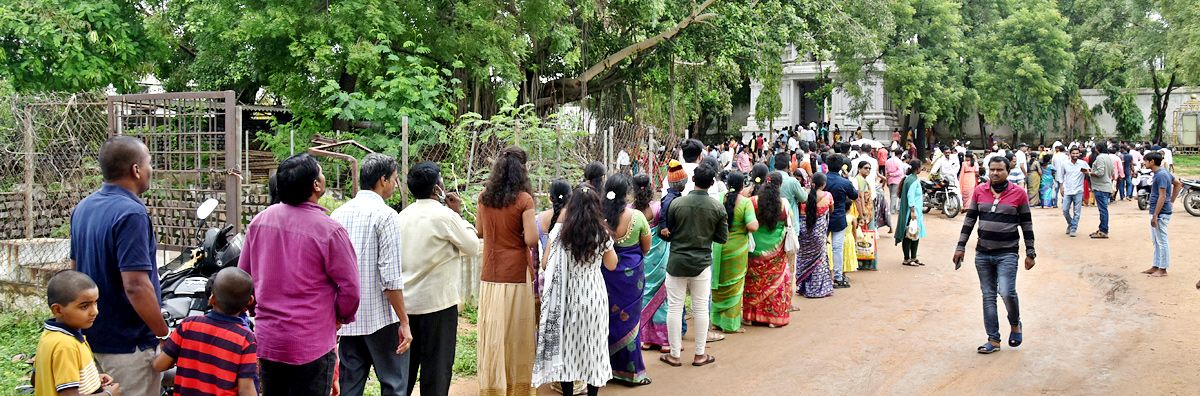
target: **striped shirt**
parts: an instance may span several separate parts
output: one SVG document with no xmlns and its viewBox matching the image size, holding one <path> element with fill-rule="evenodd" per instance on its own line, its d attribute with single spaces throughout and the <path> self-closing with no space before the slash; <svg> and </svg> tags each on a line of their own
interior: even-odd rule
<svg viewBox="0 0 1200 396">
<path fill-rule="evenodd" d="M 257 381 L 257 345 L 254 334 L 244 326 L 242 320 L 236 317 L 215 312 L 211 312 L 203 316 L 194 316 L 186 318 L 163 346 L 162 352 L 178 361 L 174 383 L 176 396 L 237 396 L 237 379 L 250 378 Z"/>
<path fill-rule="evenodd" d="M 386 290 L 403 290 L 404 281 L 401 264 L 401 231 L 398 213 L 386 204 L 381 196 L 371 190 L 360 190 L 355 197 L 334 211 L 330 216 L 345 228 L 356 253 L 360 288 L 360 303 L 356 316 L 357 320 L 342 327 L 337 334 L 341 336 L 360 336 L 372 334 L 384 327 L 399 321 L 386 295 Z"/>
<path fill-rule="evenodd" d="M 979 238 L 976 249 L 978 253 L 993 255 L 998 254 L 1019 253 L 1019 242 L 1023 235 L 1027 256 L 1036 257 L 1031 213 L 1025 189 L 1010 182 L 1005 191 L 998 196 L 994 194 L 990 184 L 982 184 L 975 189 L 967 211 L 966 216 L 956 251 L 964 251 L 972 230 L 978 221 L 979 227 Z"/>
</svg>

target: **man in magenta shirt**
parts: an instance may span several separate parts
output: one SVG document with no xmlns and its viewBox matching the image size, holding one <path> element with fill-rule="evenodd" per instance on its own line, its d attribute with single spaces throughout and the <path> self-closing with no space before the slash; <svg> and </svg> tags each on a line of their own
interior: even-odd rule
<svg viewBox="0 0 1200 396">
<path fill-rule="evenodd" d="M 885 162 L 886 182 L 887 182 L 891 198 L 889 208 L 894 215 L 898 210 L 898 200 L 899 186 L 905 175 L 908 167 L 901 158 L 903 150 L 895 149 L 891 157 Z"/>
<path fill-rule="evenodd" d="M 278 168 L 276 179 L 281 204 L 272 205 L 254 218 L 249 226 L 239 266 L 253 277 L 254 284 L 257 349 L 262 395 L 329 395 L 332 390 L 334 369 L 337 363 L 334 348 L 337 330 L 343 325 L 354 322 L 360 299 L 357 258 L 346 230 L 326 214 L 327 210 L 316 203 L 325 190 L 325 179 L 315 158 L 305 152 L 284 160 Z"/>
</svg>

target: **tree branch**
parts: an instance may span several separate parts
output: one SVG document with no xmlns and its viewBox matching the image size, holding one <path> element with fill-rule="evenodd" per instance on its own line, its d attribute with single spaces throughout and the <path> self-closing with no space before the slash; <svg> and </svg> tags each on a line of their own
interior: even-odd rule
<svg viewBox="0 0 1200 396">
<path fill-rule="evenodd" d="M 654 46 L 666 39 L 673 37 L 680 31 L 695 22 L 700 22 L 709 19 L 717 17 L 714 13 L 699 14 L 712 4 L 716 0 L 707 0 L 701 4 L 687 17 L 669 29 L 657 35 L 626 47 L 607 57 L 584 71 L 578 78 L 584 84 L 608 68 L 620 62 L 633 54 L 641 52 Z"/>
</svg>

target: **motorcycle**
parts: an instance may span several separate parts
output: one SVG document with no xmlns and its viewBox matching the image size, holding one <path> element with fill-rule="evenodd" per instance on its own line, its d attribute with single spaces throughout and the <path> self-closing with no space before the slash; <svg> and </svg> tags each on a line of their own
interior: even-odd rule
<svg viewBox="0 0 1200 396">
<path fill-rule="evenodd" d="M 926 213 L 935 208 L 940 208 L 947 218 L 953 218 L 959 214 L 961 210 L 961 194 L 958 186 L 952 181 L 940 179 L 935 181 L 924 180 L 920 180 L 923 191 L 923 195 L 924 205 L 923 212 Z"/>
<path fill-rule="evenodd" d="M 232 234 L 233 224 L 220 228 L 213 227 L 205 229 L 207 219 L 217 207 L 218 201 L 214 199 L 208 199 L 197 208 L 198 227 L 197 234 L 199 246 L 185 249 L 180 256 L 159 268 L 159 273 L 161 288 L 161 313 L 169 328 L 175 330 L 184 319 L 190 316 L 203 315 L 211 311 L 212 307 L 208 304 L 210 292 L 207 288 L 209 278 L 222 269 L 237 266 L 245 238 L 241 233 Z M 162 395 L 169 395 L 173 393 L 174 368 L 164 372 L 162 383 Z"/>
<path fill-rule="evenodd" d="M 1136 190 L 1137 200 L 1139 210 L 1146 210 L 1149 205 L 1150 187 L 1152 183 L 1153 176 L 1153 172 L 1144 167 L 1138 170 L 1138 174 L 1133 181 Z"/>
<path fill-rule="evenodd" d="M 1182 188 L 1180 195 L 1183 205 L 1186 211 L 1193 216 L 1200 216 L 1200 180 L 1190 179 L 1179 179 L 1182 184 Z"/>
</svg>

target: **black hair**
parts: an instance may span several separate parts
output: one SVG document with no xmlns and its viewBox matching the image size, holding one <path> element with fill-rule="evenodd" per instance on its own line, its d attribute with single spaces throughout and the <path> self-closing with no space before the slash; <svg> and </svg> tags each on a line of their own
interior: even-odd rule
<svg viewBox="0 0 1200 396">
<path fill-rule="evenodd" d="M 597 190 L 588 184 L 580 184 L 573 192 L 567 206 L 567 212 L 559 238 L 566 251 L 570 253 L 573 260 L 580 263 L 589 263 L 602 253 L 600 250 L 611 237 L 611 232 L 605 224 L 601 211 L 600 197 Z"/>
<path fill-rule="evenodd" d="M 871 165 L 869 161 L 860 161 L 858 165 L 857 170 L 860 170 L 865 167 L 870 167 Z"/>
<path fill-rule="evenodd" d="M 270 202 L 270 206 L 281 202 L 279 195 L 278 189 L 277 178 L 277 174 L 272 174 L 268 181 L 268 194 Z"/>
<path fill-rule="evenodd" d="M 594 161 L 585 166 L 584 173 L 584 180 L 598 189 L 603 188 L 604 179 L 607 172 L 604 164 L 598 161 Z"/>
<path fill-rule="evenodd" d="M 693 139 L 687 139 L 681 145 L 681 149 L 685 162 L 692 163 L 696 161 L 701 156 L 703 149 L 703 145 L 699 140 Z"/>
<path fill-rule="evenodd" d="M 777 171 L 768 174 L 757 194 L 758 199 L 756 212 L 756 216 L 761 225 L 767 230 L 773 230 L 780 224 L 784 213 L 781 201 L 780 189 L 783 179 L 783 174 Z"/>
<path fill-rule="evenodd" d="M 809 199 L 805 206 L 806 228 L 810 234 L 813 232 L 815 224 L 817 220 L 817 214 L 819 199 L 818 193 L 823 189 L 827 181 L 825 174 L 818 172 L 813 175 L 810 182 Z"/>
<path fill-rule="evenodd" d="M 494 162 L 491 173 L 479 200 L 481 204 L 493 208 L 505 208 L 514 203 L 521 192 L 532 194 L 532 188 L 524 165 L 527 159 L 527 154 L 521 147 L 513 145 L 506 148 L 500 153 Z"/>
<path fill-rule="evenodd" d="M 374 190 L 378 182 L 382 180 L 390 177 L 397 172 L 398 166 L 394 158 L 385 154 L 379 153 L 369 153 L 362 161 L 360 165 L 359 186 L 361 190 Z"/>
<path fill-rule="evenodd" d="M 209 280 L 207 285 L 208 293 L 215 298 L 214 310 L 227 315 L 237 315 L 247 308 L 253 293 L 253 280 L 249 274 L 237 267 L 227 267 L 214 274 Z"/>
<path fill-rule="evenodd" d="M 710 156 L 706 156 L 701 159 L 699 166 L 706 166 L 712 168 L 715 172 L 719 173 L 721 169 L 718 160 Z"/>
<path fill-rule="evenodd" d="M 755 163 L 751 170 L 748 183 L 752 183 L 753 188 L 750 195 L 757 195 L 758 191 L 766 180 L 767 176 L 770 171 L 766 165 L 762 163 Z"/>
<path fill-rule="evenodd" d="M 728 223 L 731 227 L 734 220 L 734 212 L 739 194 L 745 184 L 745 176 L 742 172 L 735 170 L 731 170 L 726 177 L 725 182 L 729 189 L 724 198 L 724 206 L 726 210 L 728 219 Z"/>
<path fill-rule="evenodd" d="M 694 172 L 694 176 L 693 178 L 694 184 L 697 188 L 704 189 L 710 188 L 715 182 L 716 174 L 716 169 L 708 166 L 698 166 Z"/>
<path fill-rule="evenodd" d="M 790 156 L 786 153 L 780 153 L 775 154 L 775 170 L 786 170 L 790 165 Z"/>
<path fill-rule="evenodd" d="M 98 288 L 95 282 L 87 275 L 79 271 L 67 269 L 58 272 L 51 276 L 48 282 L 46 293 L 48 307 L 57 304 L 64 307 L 75 301 L 79 294 L 85 290 Z"/>
<path fill-rule="evenodd" d="M 142 151 L 146 146 L 142 140 L 131 136 L 122 135 L 109 138 L 102 145 L 99 151 L 98 160 L 104 182 L 113 182 L 129 176 L 129 172 L 132 165 L 138 164 L 144 159 L 144 155 L 149 155 Z"/>
<path fill-rule="evenodd" d="M 316 158 L 306 152 L 291 156 L 279 164 L 277 171 L 277 186 L 281 202 L 289 205 L 296 206 L 309 200 L 314 191 L 313 183 L 319 179 L 321 168 Z"/>
<path fill-rule="evenodd" d="M 413 166 L 409 171 L 407 175 L 407 185 L 409 190 L 415 199 L 429 199 L 441 179 L 440 170 L 440 165 L 431 161 L 423 161 Z"/>
<path fill-rule="evenodd" d="M 921 170 L 922 164 L 921 160 L 917 159 L 911 159 L 908 163 L 909 165 L 908 174 L 913 175 L 919 174 Z"/>
<path fill-rule="evenodd" d="M 828 156 L 825 161 L 828 166 L 828 172 L 837 173 L 841 171 L 845 165 L 847 159 L 844 155 L 838 154 L 834 154 Z"/>
<path fill-rule="evenodd" d="M 601 205 L 603 214 L 609 226 L 611 231 L 616 232 L 620 221 L 621 216 L 626 208 L 626 198 L 628 194 L 629 186 L 628 178 L 624 174 L 616 173 L 609 177 L 604 187 L 605 194 Z M 608 194 L 613 194 L 610 200 Z"/>
<path fill-rule="evenodd" d="M 1008 156 L 1000 157 L 1002 156 L 994 156 L 989 160 L 987 165 L 989 170 L 991 164 L 999 162 L 1004 164 L 1006 168 L 1006 171 L 1011 171 L 1012 164 L 1011 163 L 1011 158 L 1008 158 Z"/>
<path fill-rule="evenodd" d="M 638 210 L 644 210 L 648 208 L 650 203 L 653 199 L 654 193 L 654 189 L 649 175 L 643 172 L 639 172 L 632 177 L 631 183 L 634 193 L 634 198 L 633 207 Z"/>
<path fill-rule="evenodd" d="M 1152 151 L 1144 155 L 1143 159 L 1147 162 L 1153 162 L 1157 166 L 1162 166 L 1162 161 L 1164 160 L 1164 156 L 1161 152 L 1157 151 Z"/>
<path fill-rule="evenodd" d="M 549 199 L 552 205 L 552 213 L 548 229 L 553 229 L 562 210 L 566 205 L 572 194 L 572 188 L 569 182 L 564 179 L 557 179 L 550 184 L 549 191 Z"/>
</svg>

